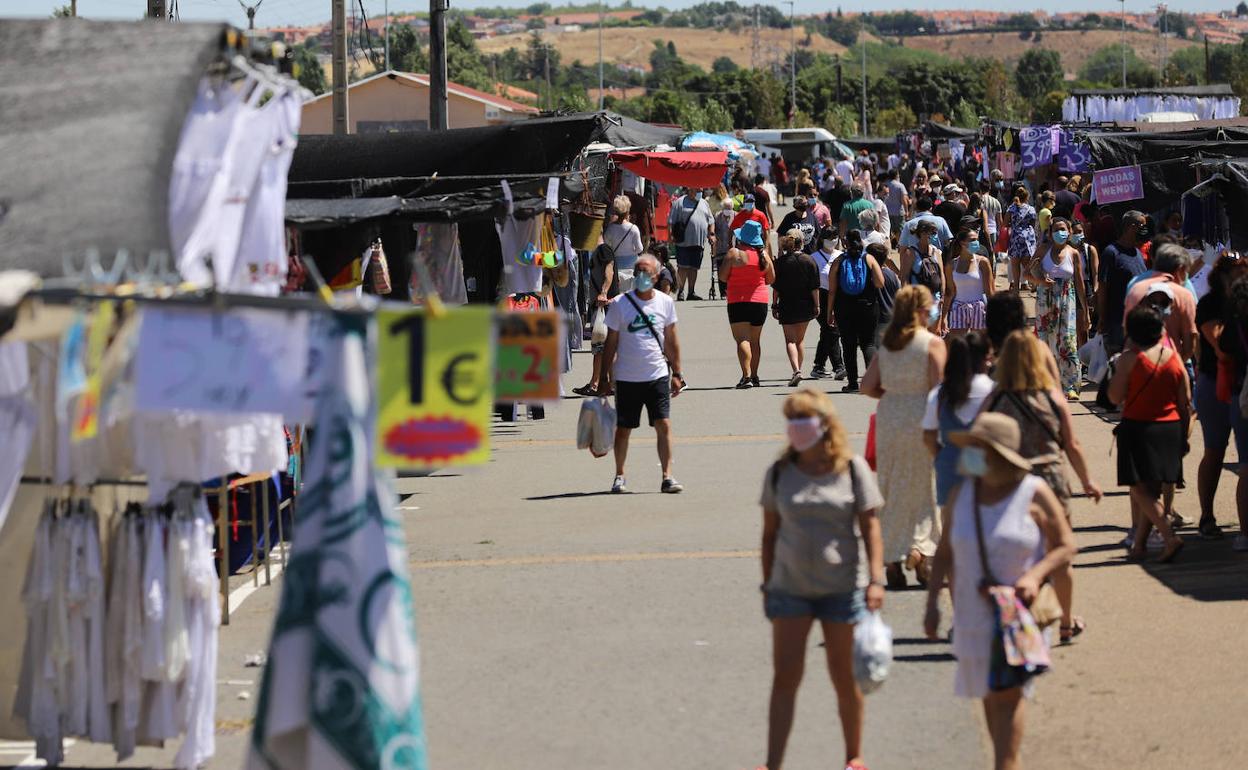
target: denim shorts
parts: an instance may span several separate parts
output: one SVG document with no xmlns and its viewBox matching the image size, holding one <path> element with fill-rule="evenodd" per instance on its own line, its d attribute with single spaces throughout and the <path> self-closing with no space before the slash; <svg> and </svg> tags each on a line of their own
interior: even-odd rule
<svg viewBox="0 0 1248 770">
<path fill-rule="evenodd" d="M 1200 422 L 1204 441 L 1204 445 L 1207 449 L 1226 450 L 1233 432 L 1240 463 L 1248 462 L 1248 418 L 1242 417 L 1237 400 L 1237 390 L 1231 403 L 1224 403 L 1217 399 L 1216 378 L 1202 374 L 1198 374 L 1193 391 L 1193 399 Z"/>
<path fill-rule="evenodd" d="M 855 624 L 862 620 L 866 613 L 865 590 L 860 589 L 847 593 L 833 594 L 815 598 L 806 598 L 768 589 L 765 594 L 765 614 L 768 619 L 810 617 L 823 622 Z"/>
</svg>

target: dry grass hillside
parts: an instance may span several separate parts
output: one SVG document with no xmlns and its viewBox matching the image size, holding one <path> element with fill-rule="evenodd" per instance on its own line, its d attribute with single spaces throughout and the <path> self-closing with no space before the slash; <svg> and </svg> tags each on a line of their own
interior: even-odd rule
<svg viewBox="0 0 1248 770">
<path fill-rule="evenodd" d="M 750 67 L 752 36 L 748 30 L 735 33 L 725 29 L 665 28 L 609 28 L 604 31 L 604 58 L 619 65 L 649 68 L 649 57 L 655 39 L 674 42 L 678 53 L 684 60 L 709 70 L 714 60 L 725 55 L 743 67 Z M 564 64 L 579 60 L 583 63 L 596 62 L 598 57 L 598 33 L 595 28 L 572 33 L 542 33 L 558 50 Z M 787 58 L 790 48 L 790 39 L 788 30 L 760 29 L 760 66 L 777 59 Z M 528 42 L 528 33 L 519 33 L 480 40 L 478 45 L 487 54 L 501 53 L 511 47 L 526 50 Z M 844 47 L 822 36 L 812 36 L 811 50 L 832 54 L 845 52 Z M 804 36 L 799 30 L 798 38 L 799 46 Z"/>
<path fill-rule="evenodd" d="M 992 32 L 910 37 L 902 39 L 906 47 L 930 51 L 953 58 L 990 57 L 1014 63 L 1030 48 L 1036 47 L 1058 51 L 1067 77 L 1074 77 L 1087 59 L 1099 49 L 1120 43 L 1122 39 L 1122 32 L 1109 30 L 1042 31 L 1040 43 L 1020 39 L 1018 32 Z M 1128 31 L 1127 42 L 1143 60 L 1155 65 L 1161 60 L 1158 35 Z M 1170 52 L 1198 44 L 1192 41 L 1170 38 L 1165 41 Z"/>
</svg>

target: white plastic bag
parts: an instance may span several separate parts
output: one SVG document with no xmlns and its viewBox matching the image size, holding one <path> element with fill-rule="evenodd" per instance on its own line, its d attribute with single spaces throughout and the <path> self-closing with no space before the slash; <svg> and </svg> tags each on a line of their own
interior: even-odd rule
<svg viewBox="0 0 1248 770">
<path fill-rule="evenodd" d="M 1087 377 L 1090 382 L 1098 383 L 1104 378 L 1108 371 L 1108 356 L 1102 335 L 1096 334 L 1078 350 L 1080 360 L 1087 366 L 1088 372 Z"/>
<path fill-rule="evenodd" d="M 855 626 L 854 639 L 854 676 L 863 693 L 869 693 L 878 689 L 886 679 L 893 659 L 893 631 L 883 620 L 881 614 L 877 611 L 868 613 L 867 617 Z"/>
<path fill-rule="evenodd" d="M 605 310 L 599 307 L 594 314 L 592 324 L 591 345 L 600 345 L 605 343 L 608 333 L 605 317 Z"/>
<path fill-rule="evenodd" d="M 596 400 L 594 409 L 595 415 L 590 450 L 595 458 L 600 458 L 608 455 L 613 447 L 617 420 L 616 410 L 606 398 Z"/>
<path fill-rule="evenodd" d="M 576 433 L 577 450 L 589 449 L 592 443 L 594 426 L 596 418 L 596 399 L 588 399 L 582 402 L 578 418 Z"/>
</svg>

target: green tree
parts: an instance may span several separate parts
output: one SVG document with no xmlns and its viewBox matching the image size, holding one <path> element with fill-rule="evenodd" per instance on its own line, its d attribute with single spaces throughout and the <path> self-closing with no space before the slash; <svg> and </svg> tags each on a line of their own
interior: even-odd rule
<svg viewBox="0 0 1248 770">
<path fill-rule="evenodd" d="M 732 58 L 726 56 L 722 56 L 715 59 L 712 65 L 712 72 L 719 73 L 724 73 L 733 72 L 741 68 Z"/>
<path fill-rule="evenodd" d="M 1017 13 L 1008 17 L 1002 22 L 1002 26 L 1007 29 L 1030 30 L 1034 30 L 1040 27 L 1039 22 L 1034 15 L 1026 13 Z"/>
<path fill-rule="evenodd" d="M 533 17 L 528 20 L 525 25 L 525 29 L 532 31 L 545 29 L 547 25 L 544 19 L 540 17 Z"/>
<path fill-rule="evenodd" d="M 493 86 L 484 59 L 470 32 L 461 20 L 455 20 L 447 29 L 447 48 L 448 78 L 458 84 L 484 91 L 493 91 Z"/>
<path fill-rule="evenodd" d="M 1015 69 L 1015 83 L 1019 94 L 1025 99 L 1034 100 L 1060 87 L 1064 74 L 1059 54 L 1055 51 L 1037 48 L 1030 48 L 1020 58 Z"/>
<path fill-rule="evenodd" d="M 892 136 L 904 130 L 916 128 L 919 122 L 913 111 L 905 105 L 898 106 L 879 110 L 874 116 L 872 128 L 874 134 L 882 136 Z"/>
<path fill-rule="evenodd" d="M 839 104 L 833 104 L 822 114 L 821 123 L 826 129 L 837 137 L 858 136 L 859 130 L 858 124 L 860 119 L 859 112 L 849 105 Z"/>
<path fill-rule="evenodd" d="M 1091 83 L 1104 86 L 1117 86 L 1121 84 L 1121 73 L 1123 54 L 1122 44 L 1114 44 L 1100 49 L 1087 59 L 1079 72 L 1080 78 Z M 1127 84 L 1131 87 L 1151 87 L 1156 85 L 1156 74 L 1152 66 L 1138 56 L 1133 48 L 1128 47 L 1126 51 L 1127 69 Z"/>
<path fill-rule="evenodd" d="M 316 95 L 324 93 L 328 88 L 328 82 L 323 68 L 315 53 L 305 46 L 297 46 L 293 49 L 295 69 L 299 84 Z"/>
<path fill-rule="evenodd" d="M 544 41 L 540 35 L 534 33 L 529 36 L 527 47 L 526 60 L 527 68 L 526 79 L 544 82 L 548 63 L 552 82 L 557 82 L 559 78 L 561 57 L 559 51 L 552 45 Z"/>
<path fill-rule="evenodd" d="M 52 18 L 72 18 L 72 10 L 70 5 L 64 5 L 54 9 L 52 13 Z"/>
<path fill-rule="evenodd" d="M 419 41 L 413 28 L 407 25 L 397 25 L 392 28 L 390 39 L 390 55 L 391 67 L 396 70 L 404 72 L 428 72 L 429 62 L 425 51 L 421 48 Z"/>
<path fill-rule="evenodd" d="M 1053 91 L 1043 96 L 1036 104 L 1032 114 L 1032 120 L 1038 123 L 1050 124 L 1062 121 L 1062 108 L 1067 94 L 1060 91 Z"/>
<path fill-rule="evenodd" d="M 1237 4 L 1235 13 L 1237 17 L 1243 17 L 1248 16 L 1248 2 L 1244 2 L 1242 1 Z"/>
</svg>

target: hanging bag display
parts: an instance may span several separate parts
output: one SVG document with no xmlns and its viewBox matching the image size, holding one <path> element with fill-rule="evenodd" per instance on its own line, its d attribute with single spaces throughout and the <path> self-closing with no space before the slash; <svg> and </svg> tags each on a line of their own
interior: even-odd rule
<svg viewBox="0 0 1248 770">
<path fill-rule="evenodd" d="M 369 268 L 371 275 L 373 292 L 380 296 L 389 295 L 392 291 L 389 269 L 381 239 L 377 239 L 373 243 L 369 259 Z"/>
<path fill-rule="evenodd" d="M 596 203 L 591 198 L 588 171 L 581 171 L 582 190 L 576 200 L 572 203 L 569 214 L 569 235 L 575 249 L 579 251 L 591 251 L 596 248 L 601 238 L 606 217 L 607 207 L 605 203 Z"/>
</svg>

